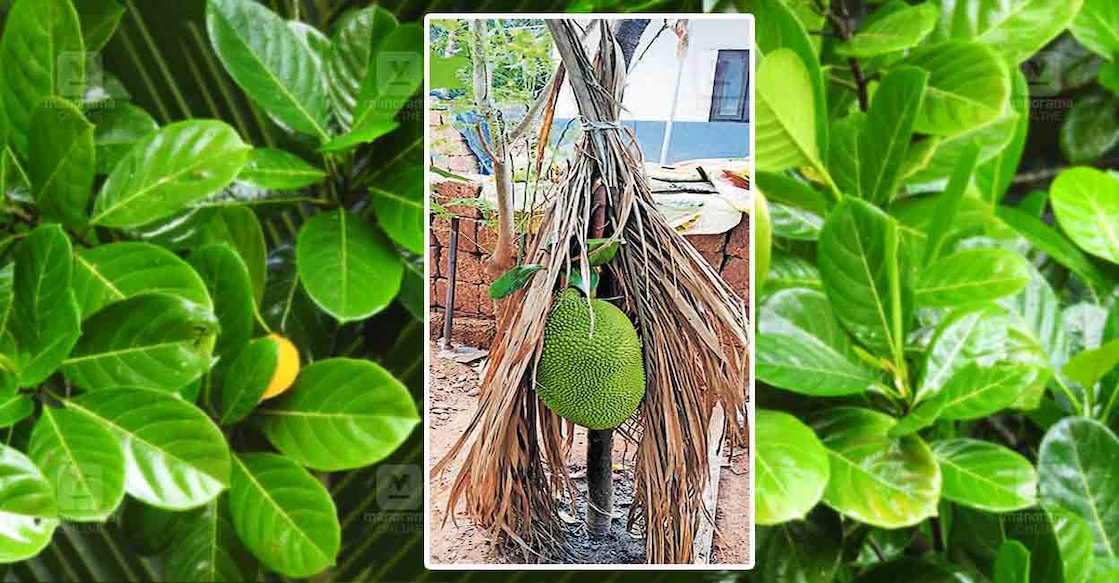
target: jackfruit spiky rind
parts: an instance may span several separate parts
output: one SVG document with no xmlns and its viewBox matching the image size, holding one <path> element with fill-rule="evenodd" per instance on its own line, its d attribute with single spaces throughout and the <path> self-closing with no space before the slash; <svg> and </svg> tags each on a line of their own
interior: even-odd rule
<svg viewBox="0 0 1119 583">
<path fill-rule="evenodd" d="M 641 345 L 634 326 L 620 309 L 606 301 L 591 299 L 589 310 L 587 300 L 575 289 L 566 289 L 557 294 L 546 324 L 542 354 L 538 364 L 536 390 L 543 403 L 557 415 L 590 429 L 609 429 L 617 426 L 633 415 L 644 397 L 645 379 Z M 594 326 L 592 335 L 590 310 L 594 311 Z"/>
</svg>

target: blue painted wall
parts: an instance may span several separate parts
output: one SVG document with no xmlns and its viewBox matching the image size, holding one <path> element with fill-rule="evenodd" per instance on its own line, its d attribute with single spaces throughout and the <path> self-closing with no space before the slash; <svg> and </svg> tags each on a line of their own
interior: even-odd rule
<svg viewBox="0 0 1119 583">
<path fill-rule="evenodd" d="M 749 123 L 737 122 L 686 122 L 674 121 L 667 162 L 672 163 L 688 160 L 708 158 L 741 158 L 749 155 Z M 633 131 L 647 161 L 658 161 L 665 127 L 664 121 L 640 121 L 628 120 L 623 123 Z M 570 143 L 578 137 L 569 119 L 556 119 L 552 131 L 551 140 L 554 145 L 566 129 L 565 143 Z"/>
</svg>

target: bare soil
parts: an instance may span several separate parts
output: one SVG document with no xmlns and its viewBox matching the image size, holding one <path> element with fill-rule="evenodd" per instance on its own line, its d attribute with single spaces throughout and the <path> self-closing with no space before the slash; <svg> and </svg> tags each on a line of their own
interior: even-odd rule
<svg viewBox="0 0 1119 583">
<path fill-rule="evenodd" d="M 644 559 L 644 540 L 625 532 L 625 517 L 632 501 L 635 446 L 619 436 L 614 441 L 615 512 L 624 516 L 613 521 L 613 534 L 602 541 L 589 541 L 582 527 L 585 509 L 586 431 L 578 427 L 568 465 L 579 493 L 575 515 L 566 518 L 571 524 L 569 539 L 583 563 L 642 563 Z M 467 365 L 439 357 L 439 345 L 431 341 L 429 397 L 427 421 L 429 425 L 429 463 L 433 464 L 449 450 L 466 429 L 475 410 L 479 386 L 479 374 L 484 360 Z M 442 564 L 486 564 L 508 562 L 472 524 L 464 510 L 460 509 L 444 523 L 450 489 L 461 462 L 456 459 L 442 475 L 432 476 L 429 490 L 431 519 L 429 536 L 432 562 Z M 713 542 L 712 563 L 745 564 L 749 557 L 749 495 L 748 458 L 744 450 L 739 449 L 730 464 L 722 467 L 716 515 L 716 531 Z"/>
</svg>

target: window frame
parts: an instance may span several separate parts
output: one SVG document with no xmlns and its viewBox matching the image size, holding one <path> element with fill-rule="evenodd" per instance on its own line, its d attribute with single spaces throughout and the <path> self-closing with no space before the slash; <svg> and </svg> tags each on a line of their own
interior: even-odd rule
<svg viewBox="0 0 1119 583">
<path fill-rule="evenodd" d="M 719 49 L 717 53 L 716 64 L 709 111 L 709 122 L 749 122 L 749 90 L 751 82 L 750 75 L 750 49 Z M 741 87 L 740 95 L 736 95 L 725 92 L 725 83 L 723 83 L 731 59 L 740 60 L 744 68 L 745 83 Z M 736 98 L 740 101 L 738 111 L 734 114 L 726 114 L 720 113 L 720 104 L 728 97 Z"/>
</svg>

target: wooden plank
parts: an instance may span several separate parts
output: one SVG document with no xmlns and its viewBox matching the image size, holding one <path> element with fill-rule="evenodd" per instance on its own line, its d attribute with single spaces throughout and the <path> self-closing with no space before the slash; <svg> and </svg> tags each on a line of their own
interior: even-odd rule
<svg viewBox="0 0 1119 583">
<path fill-rule="evenodd" d="M 716 526 L 714 520 L 716 515 L 719 484 L 723 462 L 723 452 L 725 416 L 722 406 L 716 406 L 712 413 L 708 431 L 708 454 L 709 474 L 708 483 L 702 495 L 703 506 L 708 512 L 701 512 L 697 531 L 693 544 L 694 564 L 710 564 L 713 541 Z"/>
</svg>

